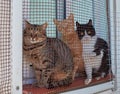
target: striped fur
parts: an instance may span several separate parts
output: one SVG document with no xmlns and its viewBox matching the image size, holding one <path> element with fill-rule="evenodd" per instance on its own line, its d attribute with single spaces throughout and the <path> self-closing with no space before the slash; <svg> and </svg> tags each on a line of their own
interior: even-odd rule
<svg viewBox="0 0 120 94">
<path fill-rule="evenodd" d="M 26 23 L 26 27 L 24 31 L 24 53 L 25 53 L 27 57 L 29 57 L 33 65 L 37 81 L 38 86 L 41 87 L 52 88 L 61 86 L 68 85 L 72 83 L 72 71 L 74 66 L 73 65 L 73 57 L 72 57 L 70 49 L 67 46 L 67 45 L 60 40 L 55 38 L 47 38 L 45 31 L 47 26 L 43 26 L 48 24 L 38 25 L 33 25 L 27 22 Z M 31 38 L 35 38 L 36 39 L 31 39 Z M 29 29 L 30 28 L 32 29 Z M 35 35 L 36 34 L 38 35 Z"/>
</svg>

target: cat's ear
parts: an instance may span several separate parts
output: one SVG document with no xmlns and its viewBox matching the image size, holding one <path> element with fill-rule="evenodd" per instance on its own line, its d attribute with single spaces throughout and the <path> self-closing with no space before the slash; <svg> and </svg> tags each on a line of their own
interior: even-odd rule
<svg viewBox="0 0 120 94">
<path fill-rule="evenodd" d="M 68 15 L 68 19 L 71 19 L 69 20 L 74 21 L 74 16 L 71 12 L 69 17 Z"/>
<path fill-rule="evenodd" d="M 76 22 L 76 27 L 79 27 L 80 25 L 80 23 Z"/>
<path fill-rule="evenodd" d="M 28 27 L 32 25 L 26 20 L 25 21 L 25 27 Z"/>
<path fill-rule="evenodd" d="M 42 29 L 45 30 L 46 30 L 47 26 L 48 26 L 47 22 L 43 24 L 42 25 Z"/>
<path fill-rule="evenodd" d="M 56 19 L 53 20 L 53 21 L 56 26 L 58 24 L 58 20 Z"/>
<path fill-rule="evenodd" d="M 89 19 L 88 25 L 92 25 L 92 21 L 93 20 Z"/>
<path fill-rule="evenodd" d="M 55 25 L 56 25 L 58 31 L 59 30 L 61 32 L 62 32 L 62 28 L 61 21 L 59 21 L 56 19 L 53 20 Z"/>
</svg>

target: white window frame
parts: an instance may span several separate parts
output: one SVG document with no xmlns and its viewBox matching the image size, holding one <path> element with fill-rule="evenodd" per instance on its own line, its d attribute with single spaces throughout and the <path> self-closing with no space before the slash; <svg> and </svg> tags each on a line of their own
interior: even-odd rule
<svg viewBox="0 0 120 94">
<path fill-rule="evenodd" d="M 11 80 L 12 78 L 11 85 L 12 89 L 11 90 L 11 94 L 22 94 L 22 0 L 11 0 L 11 65 L 12 63 L 11 67 L 12 65 L 11 69 L 12 73 L 11 77 L 12 75 Z"/>
<path fill-rule="evenodd" d="M 106 82 L 106 83 L 92 86 L 87 87 L 79 89 L 77 89 L 75 90 L 62 93 L 60 94 L 92 94 L 96 93 L 107 90 L 115 88 L 114 87 L 113 82 Z"/>
</svg>

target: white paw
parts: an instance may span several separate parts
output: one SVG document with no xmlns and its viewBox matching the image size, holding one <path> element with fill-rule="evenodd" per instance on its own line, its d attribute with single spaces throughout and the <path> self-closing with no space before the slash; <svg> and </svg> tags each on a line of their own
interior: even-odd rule
<svg viewBox="0 0 120 94">
<path fill-rule="evenodd" d="M 101 74 L 101 78 L 104 78 L 105 77 L 105 73 L 104 72 Z"/>
<path fill-rule="evenodd" d="M 86 79 L 85 81 L 85 85 L 87 85 L 93 80 L 91 79 Z"/>
<path fill-rule="evenodd" d="M 101 77 L 97 77 L 94 79 L 99 80 L 101 79 Z"/>
</svg>

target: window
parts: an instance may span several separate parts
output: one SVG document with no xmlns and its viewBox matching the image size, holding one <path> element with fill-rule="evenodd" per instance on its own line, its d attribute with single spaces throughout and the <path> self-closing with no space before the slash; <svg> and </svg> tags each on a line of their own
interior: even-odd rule
<svg viewBox="0 0 120 94">
<path fill-rule="evenodd" d="M 23 0 L 23 19 L 26 20 L 27 20 L 33 24 L 42 24 L 46 22 L 48 23 L 47 34 L 48 37 L 52 37 L 57 38 L 57 37 L 61 38 L 61 34 L 57 31 L 56 27 L 53 22 L 53 19 L 57 19 L 62 20 L 68 17 L 70 13 L 72 13 L 74 14 L 74 18 L 75 22 L 74 23 L 77 21 L 82 24 L 86 24 L 89 20 L 90 19 L 92 19 L 93 24 L 95 28 L 97 35 L 98 36 L 102 38 L 108 42 L 109 45 L 109 30 L 107 8 L 107 1 L 105 0 Z M 32 67 L 30 67 L 30 62 L 27 61 L 24 56 L 23 65 L 23 83 L 24 85 L 29 84 L 31 84 L 35 82 L 36 81 L 35 78 L 34 71 Z M 109 78 L 104 81 L 101 81 L 97 83 L 93 83 L 92 85 L 96 85 L 104 82 L 111 81 L 112 79 L 111 75 Z M 112 84 L 110 83 L 106 86 L 110 85 L 111 85 L 109 88 L 113 87 L 112 86 Z M 76 86 L 75 87 L 71 87 L 75 89 L 79 87 Z M 76 26 L 75 24 L 75 28 L 76 30 Z M 84 87 L 86 86 L 82 86 L 80 87 Z"/>
</svg>

